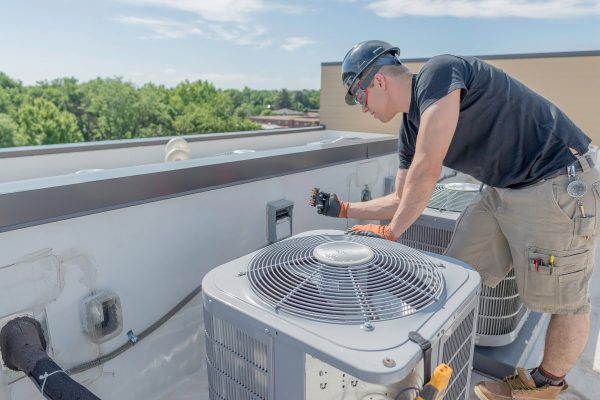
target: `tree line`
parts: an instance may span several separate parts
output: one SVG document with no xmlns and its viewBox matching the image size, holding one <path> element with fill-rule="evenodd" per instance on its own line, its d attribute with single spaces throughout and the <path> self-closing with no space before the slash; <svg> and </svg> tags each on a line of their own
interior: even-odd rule
<svg viewBox="0 0 600 400">
<path fill-rule="evenodd" d="M 151 83 L 137 86 L 120 78 L 99 78 L 82 83 L 74 78 L 62 78 L 27 86 L 0 71 L 0 147 L 24 146 L 33 145 L 180 135 L 198 133 L 242 131 L 260 129 L 260 125 L 247 118 L 253 115 L 269 115 L 274 109 L 287 108 L 303 111 L 319 108 L 319 90 L 286 90 L 218 89 L 208 81 L 184 81 L 171 88 Z"/>
</svg>

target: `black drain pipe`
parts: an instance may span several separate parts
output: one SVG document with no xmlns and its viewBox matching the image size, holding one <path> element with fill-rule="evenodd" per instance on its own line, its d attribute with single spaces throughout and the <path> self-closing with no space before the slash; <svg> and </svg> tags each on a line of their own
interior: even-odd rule
<svg viewBox="0 0 600 400">
<path fill-rule="evenodd" d="M 22 371 L 34 382 L 45 398 L 53 400 L 101 400 L 83 386 L 67 375 L 49 356 L 46 351 L 47 344 L 41 326 L 37 320 L 29 317 L 19 317 L 6 324 L 0 332 L 0 348 L 5 366 L 16 371 Z"/>
</svg>

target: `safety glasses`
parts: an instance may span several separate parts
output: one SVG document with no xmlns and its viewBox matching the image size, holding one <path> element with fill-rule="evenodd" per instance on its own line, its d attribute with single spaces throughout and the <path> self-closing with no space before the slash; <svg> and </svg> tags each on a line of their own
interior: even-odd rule
<svg viewBox="0 0 600 400">
<path fill-rule="evenodd" d="M 365 76 L 355 82 L 356 90 L 351 91 L 353 99 L 355 100 L 356 104 L 361 106 L 362 110 L 363 109 L 368 106 L 368 88 L 370 87 L 375 75 L 381 67 L 381 65 L 375 65 L 368 72 Z"/>
<path fill-rule="evenodd" d="M 353 95 L 353 97 L 357 105 L 360 105 L 362 109 L 363 108 L 367 107 L 368 103 L 368 88 L 364 89 L 359 85 L 359 87 L 358 87 Z"/>
</svg>

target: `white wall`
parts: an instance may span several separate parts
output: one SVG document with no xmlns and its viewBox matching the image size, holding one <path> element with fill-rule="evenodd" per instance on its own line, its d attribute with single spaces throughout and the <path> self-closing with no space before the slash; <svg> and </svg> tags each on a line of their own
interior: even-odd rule
<svg viewBox="0 0 600 400">
<path fill-rule="evenodd" d="M 266 202 L 283 198 L 294 200 L 294 234 L 312 229 L 325 228 L 345 229 L 355 223 L 317 215 L 314 208 L 307 206 L 309 191 L 314 186 L 338 193 L 342 198 L 358 201 L 364 184 L 368 184 L 374 197 L 382 195 L 385 175 L 395 175 L 397 168 L 397 156 L 387 156 L 324 168 L 126 208 L 8 232 L 0 234 L 0 281 L 14 268 L 24 268 L 22 264 L 10 266 L 27 254 L 49 247 L 59 262 L 58 293 L 55 300 L 26 307 L 46 310 L 53 357 L 65 369 L 108 352 L 126 342 L 125 332 L 131 329 L 137 334 L 158 319 L 198 285 L 205 273 L 216 266 L 267 245 Z M 76 376 L 102 399 L 153 399 L 204 365 L 204 350 L 200 301 L 196 300 L 147 339 L 104 366 Z M 78 308 L 81 300 L 96 289 L 111 289 L 119 295 L 123 306 L 124 327 L 122 335 L 100 346 L 94 345 L 81 331 Z M 12 400 L 39 399 L 30 381 L 24 378 L 11 386 Z M 4 314 L 26 311 L 18 298 L 2 298 Z M 20 283 L 23 289 L 56 285 L 26 278 Z"/>
</svg>

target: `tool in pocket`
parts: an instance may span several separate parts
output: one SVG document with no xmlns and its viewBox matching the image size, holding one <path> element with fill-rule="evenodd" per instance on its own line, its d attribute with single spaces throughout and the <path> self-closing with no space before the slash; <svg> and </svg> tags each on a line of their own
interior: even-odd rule
<svg viewBox="0 0 600 400">
<path fill-rule="evenodd" d="M 582 200 L 581 200 L 588 191 L 587 184 L 579 179 L 576 174 L 574 164 L 567 167 L 569 182 L 567 186 L 567 193 L 573 198 L 577 200 L 578 206 L 581 213 L 581 217 L 586 218 L 585 209 Z M 586 241 L 590 237 L 586 236 Z"/>
</svg>

